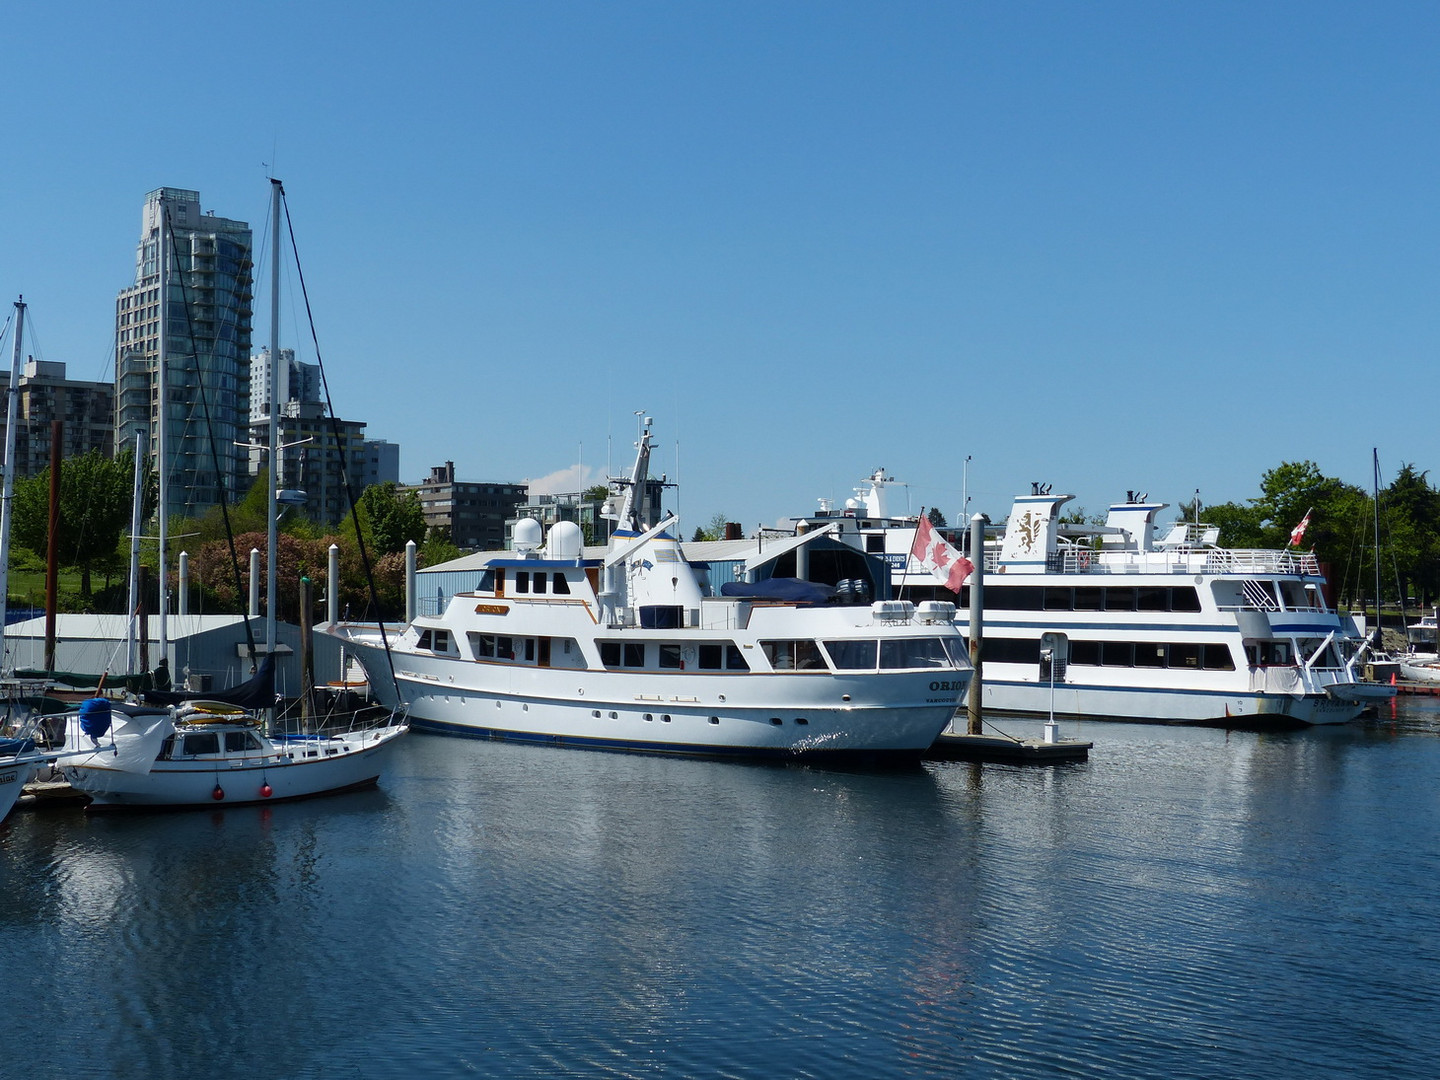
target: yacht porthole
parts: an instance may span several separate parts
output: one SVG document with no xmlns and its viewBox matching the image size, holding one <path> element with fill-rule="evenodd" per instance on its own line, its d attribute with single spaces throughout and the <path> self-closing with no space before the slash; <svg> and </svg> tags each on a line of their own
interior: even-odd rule
<svg viewBox="0 0 1440 1080">
<path fill-rule="evenodd" d="M 718 725 L 720 721 L 717 716 L 710 716 L 707 721 L 712 725 Z"/>
<path fill-rule="evenodd" d="M 662 714 L 662 722 L 667 723 L 671 723 L 671 716 L 668 714 Z"/>
<path fill-rule="evenodd" d="M 783 720 L 778 717 L 772 717 L 770 720 L 771 724 L 775 726 L 783 726 Z"/>
<path fill-rule="evenodd" d="M 723 703 L 726 699 L 725 694 L 718 695 L 718 700 Z"/>
</svg>

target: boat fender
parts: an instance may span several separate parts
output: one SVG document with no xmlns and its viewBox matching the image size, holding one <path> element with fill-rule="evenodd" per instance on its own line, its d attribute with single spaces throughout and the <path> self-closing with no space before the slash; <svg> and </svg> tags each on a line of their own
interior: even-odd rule
<svg viewBox="0 0 1440 1080">
<path fill-rule="evenodd" d="M 111 709 L 109 700 L 102 696 L 82 701 L 79 707 L 79 720 L 82 731 L 91 738 L 97 740 L 109 731 L 111 720 Z"/>
</svg>

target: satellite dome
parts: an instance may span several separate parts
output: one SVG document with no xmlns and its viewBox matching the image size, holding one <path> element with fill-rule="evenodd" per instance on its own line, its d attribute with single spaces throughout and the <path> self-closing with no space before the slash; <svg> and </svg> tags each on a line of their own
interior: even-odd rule
<svg viewBox="0 0 1440 1080">
<path fill-rule="evenodd" d="M 533 518 L 526 518 L 518 520 L 514 529 L 514 548 L 518 551 L 533 551 L 539 547 L 543 537 L 543 530 L 541 524 Z"/>
<path fill-rule="evenodd" d="M 579 559 L 583 545 L 583 533 L 579 525 L 572 521 L 560 521 L 550 529 L 548 536 L 547 553 L 552 559 Z"/>
</svg>

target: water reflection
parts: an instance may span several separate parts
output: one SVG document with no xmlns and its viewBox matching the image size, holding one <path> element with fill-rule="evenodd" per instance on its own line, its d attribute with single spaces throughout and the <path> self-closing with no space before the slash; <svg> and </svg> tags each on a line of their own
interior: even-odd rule
<svg viewBox="0 0 1440 1080">
<path fill-rule="evenodd" d="M 0 957 L 14 998 L 52 1020 L 59 1035 L 42 1068 L 56 1075 L 388 1076 L 717 1074 L 791 1075 L 1243 1075 L 1280 1056 L 1319 1076 L 1422 1075 L 1434 992 L 1437 848 L 1440 710 L 1429 707 L 1358 725 L 1279 734 L 1087 723 L 1066 728 L 1096 742 L 1089 762 L 1043 768 L 946 762 L 888 774 L 693 762 L 413 736 L 382 790 L 277 807 L 129 817 L 21 812 L 0 828 Z"/>
</svg>

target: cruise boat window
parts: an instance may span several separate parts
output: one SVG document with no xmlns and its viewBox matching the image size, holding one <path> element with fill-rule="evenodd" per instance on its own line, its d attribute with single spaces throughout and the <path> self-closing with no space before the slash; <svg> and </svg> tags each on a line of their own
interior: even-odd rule
<svg viewBox="0 0 1440 1080">
<path fill-rule="evenodd" d="M 1133 642 L 1115 642 L 1107 641 L 1101 643 L 1101 666 L 1130 667 L 1135 666 L 1134 654 L 1135 647 Z"/>
<path fill-rule="evenodd" d="M 623 647 L 623 667 L 645 667 L 645 646 L 641 644 L 625 643 Z"/>
<path fill-rule="evenodd" d="M 513 660 L 515 657 L 513 643 L 513 639 L 508 636 L 496 636 L 496 654 L 497 658 L 508 660 Z"/>
<path fill-rule="evenodd" d="M 1099 587 L 1076 587 L 1074 591 L 1074 610 L 1081 611 L 1102 611 L 1104 590 Z"/>
<path fill-rule="evenodd" d="M 600 654 L 602 665 L 610 668 L 619 667 L 621 659 L 621 645 L 617 642 L 604 641 L 599 643 Z"/>
<path fill-rule="evenodd" d="M 1160 612 L 1169 610 L 1169 590 L 1163 587 L 1138 587 L 1137 592 L 1137 611 Z"/>
<path fill-rule="evenodd" d="M 473 654 L 477 658 L 493 658 L 496 654 L 496 643 L 495 636 L 491 634 L 483 634 L 471 631 L 467 635 Z"/>
<path fill-rule="evenodd" d="M 867 640 L 853 640 L 825 641 L 824 645 L 836 669 L 858 671 L 874 670 L 877 666 L 878 648 L 878 641 L 873 639 Z"/>
<path fill-rule="evenodd" d="M 538 572 L 534 574 L 533 583 L 533 591 L 537 594 L 546 594 L 548 576 L 542 572 Z"/>
<path fill-rule="evenodd" d="M 530 592 L 529 585 L 530 575 L 528 571 L 517 571 L 515 575 L 515 592 L 518 594 L 524 594 Z"/>
<path fill-rule="evenodd" d="M 941 638 L 914 638 L 881 641 L 879 666 L 883 669 L 941 667 L 952 668 L 952 661 Z"/>
<path fill-rule="evenodd" d="M 563 573 L 555 573 L 553 577 L 553 593 L 561 595 L 568 595 L 570 591 L 568 580 Z"/>
<path fill-rule="evenodd" d="M 663 669 L 674 669 L 679 670 L 684 669 L 685 665 L 683 657 L 683 648 L 677 644 L 660 644 L 658 648 L 658 666 Z"/>
<path fill-rule="evenodd" d="M 1310 599 L 1305 588 L 1300 581 L 1282 581 L 1278 583 L 1285 608 L 1293 610 L 1311 607 Z"/>
<path fill-rule="evenodd" d="M 1229 647 L 1224 644 L 1209 643 L 1203 646 L 1203 667 L 1208 670 L 1234 670 L 1234 661 Z"/>
<path fill-rule="evenodd" d="M 428 650 L 432 648 L 431 642 L 432 636 L 430 629 L 424 629 L 419 634 L 416 645 L 417 649 L 423 649 Z"/>
<path fill-rule="evenodd" d="M 1172 643 L 1168 645 L 1168 666 L 1172 668 L 1200 668 L 1201 643 L 1188 642 L 1190 643 Z"/>
<path fill-rule="evenodd" d="M 442 629 L 436 629 L 433 634 L 433 642 L 432 649 L 436 652 L 450 652 L 450 631 Z"/>
<path fill-rule="evenodd" d="M 1043 609 L 1049 611 L 1065 611 L 1072 610 L 1073 604 L 1072 589 L 1068 587 L 1048 586 L 1044 588 Z"/>
<path fill-rule="evenodd" d="M 1197 591 L 1193 586 L 1178 586 L 1170 589 L 1170 610 L 1177 612 L 1197 612 L 1202 611 Z"/>
<path fill-rule="evenodd" d="M 482 573 L 477 589 L 480 592 L 493 592 L 495 589 L 495 574 L 494 570 L 486 568 Z"/>
<path fill-rule="evenodd" d="M 1112 587 L 1105 588 L 1104 606 L 1106 611 L 1120 611 L 1131 612 L 1136 610 L 1136 589 L 1132 587 Z"/>
<path fill-rule="evenodd" d="M 526 638 L 524 641 L 524 658 L 526 662 L 535 662 L 536 658 L 536 640 L 532 638 Z"/>
<path fill-rule="evenodd" d="M 1167 646 L 1162 643 L 1141 642 L 1135 644 L 1135 652 L 1134 667 L 1158 668 L 1166 666 Z"/>
<path fill-rule="evenodd" d="M 1084 666 L 1100 666 L 1100 642 L 1088 640 L 1072 640 L 1070 642 L 1070 662 L 1075 665 Z"/>
<path fill-rule="evenodd" d="M 749 670 L 749 666 L 745 659 L 741 650 L 733 643 L 703 644 L 698 647 L 698 665 L 703 670 Z"/>
<path fill-rule="evenodd" d="M 1040 656 L 1040 644 L 1038 638 L 1023 639 L 985 638 L 982 645 L 982 659 L 987 662 L 1037 664 Z"/>
<path fill-rule="evenodd" d="M 762 641 L 760 645 L 772 667 L 777 670 L 824 670 L 826 665 L 815 642 L 804 640 L 787 640 L 785 641 Z"/>
<path fill-rule="evenodd" d="M 1041 610 L 1045 590 L 1040 586 L 1017 586 L 993 585 L 986 583 L 984 590 L 984 604 L 987 609 L 1020 611 Z"/>
</svg>

